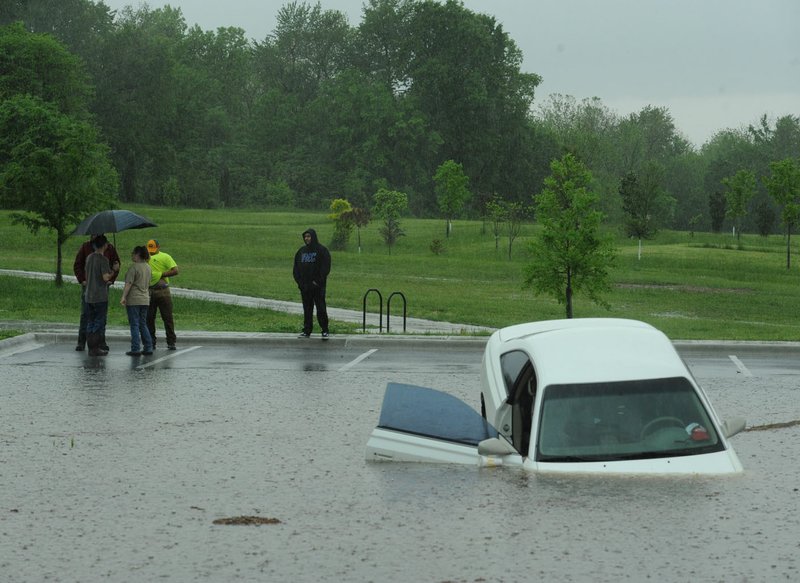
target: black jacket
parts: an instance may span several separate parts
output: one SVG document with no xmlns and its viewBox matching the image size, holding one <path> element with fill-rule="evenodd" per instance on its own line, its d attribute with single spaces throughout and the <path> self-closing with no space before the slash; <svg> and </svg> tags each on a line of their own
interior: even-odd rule
<svg viewBox="0 0 800 583">
<path fill-rule="evenodd" d="M 311 242 L 307 245 L 303 245 L 297 252 L 294 259 L 293 277 L 302 292 L 317 287 L 324 291 L 326 286 L 326 281 L 331 268 L 331 257 L 327 248 L 319 243 L 317 235 L 314 229 L 304 230 L 303 237 L 307 233 L 311 235 Z"/>
</svg>

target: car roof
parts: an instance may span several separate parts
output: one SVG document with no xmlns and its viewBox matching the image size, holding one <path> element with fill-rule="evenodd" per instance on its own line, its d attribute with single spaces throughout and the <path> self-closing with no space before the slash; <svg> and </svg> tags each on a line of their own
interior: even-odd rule
<svg viewBox="0 0 800 583">
<path fill-rule="evenodd" d="M 691 376 L 669 339 L 660 331 L 648 324 L 633 320 L 609 318 L 587 318 L 536 322 L 517 325 L 502 329 L 495 333 L 487 344 L 488 350 L 497 350 L 499 355 L 512 349 L 524 349 L 533 359 L 540 386 L 555 384 L 590 383 Z"/>
</svg>

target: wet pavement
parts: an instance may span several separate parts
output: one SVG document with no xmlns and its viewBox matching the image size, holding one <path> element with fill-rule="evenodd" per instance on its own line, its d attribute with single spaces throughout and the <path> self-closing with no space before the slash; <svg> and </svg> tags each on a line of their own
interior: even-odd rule
<svg viewBox="0 0 800 583">
<path fill-rule="evenodd" d="M 477 407 L 480 359 L 485 339 L 394 338 L 371 336 L 337 337 L 328 342 L 277 335 L 183 334 L 177 351 L 158 350 L 152 357 L 129 358 L 124 334 L 110 335 L 111 355 L 95 359 L 73 350 L 74 336 L 43 332 L 0 343 L 0 575 L 3 582 L 54 581 L 529 581 L 797 581 L 800 577 L 800 426 L 741 433 L 732 440 L 746 471 L 742 476 L 665 478 L 559 477 L 529 474 L 517 469 L 364 462 L 364 445 L 377 421 L 384 388 L 390 380 L 446 390 Z M 746 416 L 749 426 L 800 420 L 800 350 L 796 345 L 680 343 L 679 348 L 722 417 Z M 259 517 L 261 525 L 214 524 L 241 517 Z"/>
</svg>

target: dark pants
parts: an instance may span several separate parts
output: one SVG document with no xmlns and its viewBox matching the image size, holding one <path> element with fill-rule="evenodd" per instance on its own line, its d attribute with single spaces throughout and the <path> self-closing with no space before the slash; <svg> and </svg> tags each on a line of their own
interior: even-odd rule
<svg viewBox="0 0 800 583">
<path fill-rule="evenodd" d="M 317 320 L 322 332 L 325 333 L 329 332 L 328 325 L 329 325 L 325 297 L 325 289 L 317 286 L 311 287 L 313 288 L 301 290 L 301 295 L 304 313 L 304 321 L 303 332 L 307 334 L 311 334 L 313 327 L 313 311 L 316 307 L 317 315 Z"/>
<path fill-rule="evenodd" d="M 85 293 L 86 289 L 85 286 L 81 285 L 81 305 L 79 325 L 78 344 L 81 347 L 85 346 L 86 342 L 88 315 L 88 308 L 85 299 Z"/>
<path fill-rule="evenodd" d="M 81 307 L 78 338 L 78 346 L 80 350 L 86 345 L 87 337 L 87 327 L 89 319 L 89 304 L 86 303 L 85 299 L 86 287 L 81 285 Z M 107 318 L 104 318 L 102 329 L 97 332 L 100 334 L 100 343 L 107 351 L 106 339 L 105 341 L 106 322 Z"/>
<path fill-rule="evenodd" d="M 108 307 L 108 302 L 99 302 L 97 303 L 86 303 L 87 311 L 87 318 L 86 331 L 87 335 L 95 333 L 102 334 L 105 330 Z"/>
<path fill-rule="evenodd" d="M 147 315 L 147 327 L 155 347 L 156 343 L 156 329 L 155 325 L 156 315 L 156 311 L 160 312 L 164 325 L 166 338 L 168 346 L 174 346 L 176 343 L 176 337 L 173 318 L 173 306 L 169 287 L 158 289 L 151 289 L 150 303 Z"/>
</svg>

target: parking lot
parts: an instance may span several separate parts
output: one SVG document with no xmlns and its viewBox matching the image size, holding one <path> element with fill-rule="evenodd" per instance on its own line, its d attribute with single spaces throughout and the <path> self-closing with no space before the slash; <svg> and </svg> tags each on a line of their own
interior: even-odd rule
<svg viewBox="0 0 800 583">
<path fill-rule="evenodd" d="M 358 336 L 333 338 L 330 342 L 264 334 L 183 334 L 177 351 L 158 350 L 152 357 L 128 358 L 125 334 L 110 337 L 110 356 L 95 359 L 73 350 L 73 335 L 44 332 L 0 344 L 0 493 L 0 570 L 4 581 L 265 581 L 383 581 L 662 580 L 795 580 L 799 577 L 800 498 L 800 427 L 790 423 L 800 418 L 800 349 L 795 345 L 682 343 L 677 347 L 723 417 L 743 416 L 763 430 L 740 433 L 733 441 L 746 472 L 734 478 L 599 478 L 529 475 L 516 470 L 364 462 L 364 445 L 378 418 L 385 383 L 395 381 L 444 389 L 477 407 L 482 340 L 465 338 Z M 214 523 L 242 521 L 254 516 L 261 526 Z"/>
</svg>

